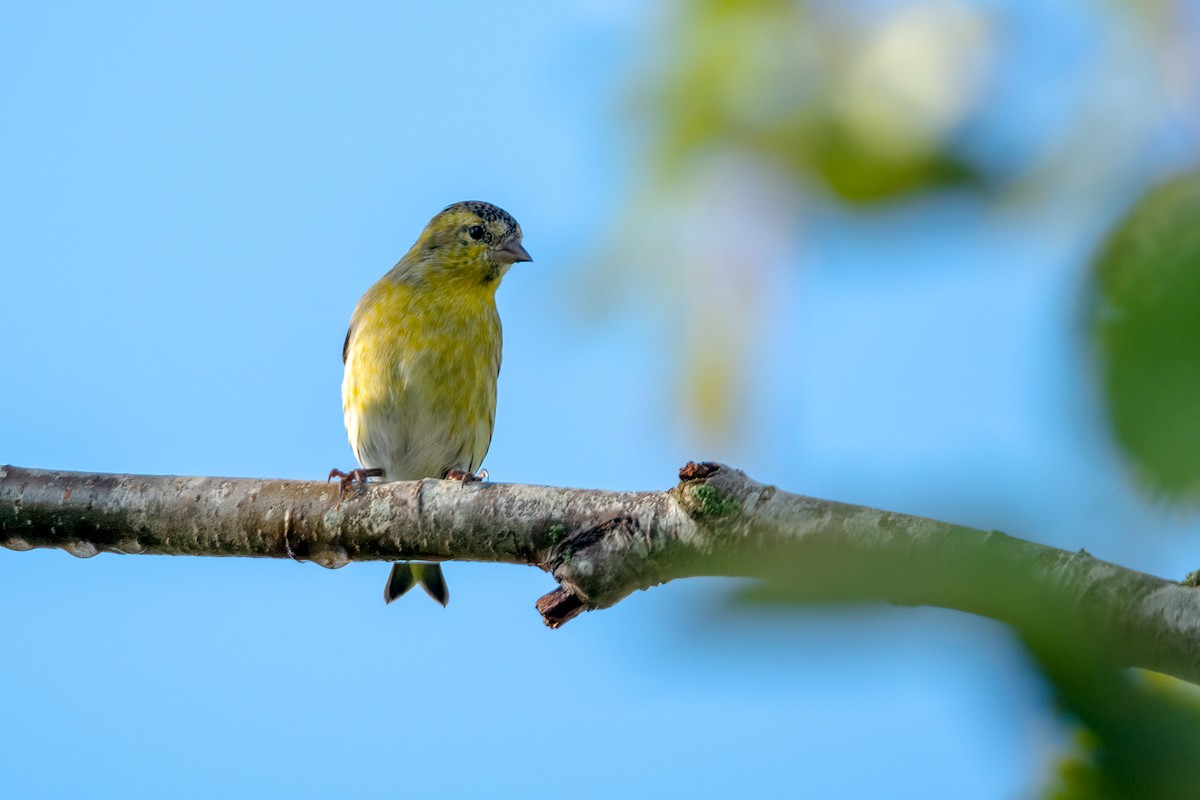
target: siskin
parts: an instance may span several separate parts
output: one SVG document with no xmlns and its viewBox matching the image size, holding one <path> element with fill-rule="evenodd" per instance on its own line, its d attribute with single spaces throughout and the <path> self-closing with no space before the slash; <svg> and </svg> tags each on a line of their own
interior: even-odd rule
<svg viewBox="0 0 1200 800">
<path fill-rule="evenodd" d="M 354 310 L 344 344 L 343 414 L 349 441 L 361 468 L 347 473 L 334 469 L 329 477 L 342 477 L 344 489 L 354 479 L 378 478 L 386 481 L 443 478 L 473 481 L 489 447 L 494 423 L 497 378 L 501 362 L 502 332 L 494 297 L 501 279 L 513 263 L 532 261 L 522 244 L 522 229 L 511 215 L 490 203 L 471 201 L 452 204 L 434 217 L 402 259 L 364 294 Z M 393 565 L 383 596 L 389 604 L 417 583 L 444 606 L 449 598 L 439 564 L 401 562 Z"/>
</svg>

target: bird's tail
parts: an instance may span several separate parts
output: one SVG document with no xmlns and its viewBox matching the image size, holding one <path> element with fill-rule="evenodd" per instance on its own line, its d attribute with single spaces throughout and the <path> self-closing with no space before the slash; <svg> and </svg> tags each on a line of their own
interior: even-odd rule
<svg viewBox="0 0 1200 800">
<path fill-rule="evenodd" d="M 415 585 L 420 585 L 432 598 L 443 606 L 447 605 L 449 598 L 448 588 L 443 575 L 440 564 L 420 562 L 398 562 L 393 564 L 384 591 L 385 603 L 390 603 L 399 598 Z"/>
</svg>

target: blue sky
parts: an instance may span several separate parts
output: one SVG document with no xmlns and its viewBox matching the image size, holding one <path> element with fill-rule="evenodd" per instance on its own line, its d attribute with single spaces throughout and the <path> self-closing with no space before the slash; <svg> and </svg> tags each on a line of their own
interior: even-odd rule
<svg viewBox="0 0 1200 800">
<path fill-rule="evenodd" d="M 506 337 L 496 434 L 486 464 L 494 480 L 612 488 L 667 488 L 686 459 L 722 458 L 787 489 L 1003 530 L 1174 577 L 1196 567 L 1196 518 L 1154 507 L 1136 494 L 1107 445 L 1076 326 L 1083 262 L 1104 222 L 1189 139 L 1177 130 L 1133 133 L 1106 185 L 1122 188 L 1084 214 L 1019 211 L 988 221 L 954 200 L 857 217 L 814 204 L 799 248 L 805 268 L 784 274 L 772 295 L 772 333 L 754 355 L 753 413 L 737 443 L 718 448 L 676 422 L 664 384 L 673 355 L 655 297 L 629 297 L 617 313 L 584 321 L 580 291 L 634 178 L 623 97 L 654 36 L 637 4 L 519 5 L 468 3 L 416 11 L 390 4 L 320 5 L 210 3 L 200 7 L 12 3 L 0 13 L 0 256 L 7 363 L 0 393 L 0 463 L 71 470 L 312 478 L 353 463 L 340 418 L 340 343 L 357 296 L 403 253 L 432 213 L 458 199 L 489 199 L 518 217 L 535 262 L 512 269 L 498 295 Z M 453 601 L 445 611 L 417 596 L 384 608 L 381 563 L 328 571 L 311 564 L 1 551 L 0 770 L 13 797 L 378 796 L 525 797 L 569 790 L 574 795 L 1017 797 L 1040 785 L 1068 737 L 1046 708 L 1045 690 L 1001 625 L 936 609 L 871 608 L 754 615 L 730 606 L 734 581 L 688 581 L 653 590 L 548 632 L 531 605 L 553 582 L 535 569 L 449 564 Z M 1092 34 L 1027 4 L 1013 4 L 1032 53 L 1045 56 Z M 1006 136 L 1032 150 L 1055 134 L 1054 97 L 1030 98 Z M 1002 95 L 1016 103 L 1039 75 L 1035 58 L 1007 77 Z M 1066 182 L 1054 208 L 1068 207 L 1080 183 Z"/>
</svg>

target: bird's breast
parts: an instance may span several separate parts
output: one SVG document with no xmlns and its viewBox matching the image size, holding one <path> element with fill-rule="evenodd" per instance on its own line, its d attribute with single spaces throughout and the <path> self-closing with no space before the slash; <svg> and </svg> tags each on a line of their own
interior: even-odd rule
<svg viewBox="0 0 1200 800">
<path fill-rule="evenodd" d="M 501 326 L 491 294 L 468 295 L 417 291 L 407 286 L 381 282 L 364 296 L 352 322 L 343 383 L 343 404 L 348 434 L 362 466 L 382 467 L 388 480 L 441 477 L 447 469 L 476 470 L 485 455 L 492 434 L 501 346 Z"/>
</svg>

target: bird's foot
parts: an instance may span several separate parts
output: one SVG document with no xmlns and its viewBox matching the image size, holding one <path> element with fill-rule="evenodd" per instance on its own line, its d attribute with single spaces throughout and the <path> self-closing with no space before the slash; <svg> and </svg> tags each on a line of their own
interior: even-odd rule
<svg viewBox="0 0 1200 800">
<path fill-rule="evenodd" d="M 326 482 L 336 477 L 340 479 L 339 497 L 343 495 L 355 481 L 365 484 L 370 477 L 380 477 L 384 474 L 382 468 L 362 468 L 354 469 L 348 472 L 344 472 L 334 467 L 330 472 Z"/>
<path fill-rule="evenodd" d="M 460 480 L 464 485 L 474 482 L 480 482 L 485 480 L 489 477 L 486 470 L 482 470 L 478 473 L 473 473 L 457 469 L 450 469 L 445 476 L 445 480 Z"/>
</svg>

